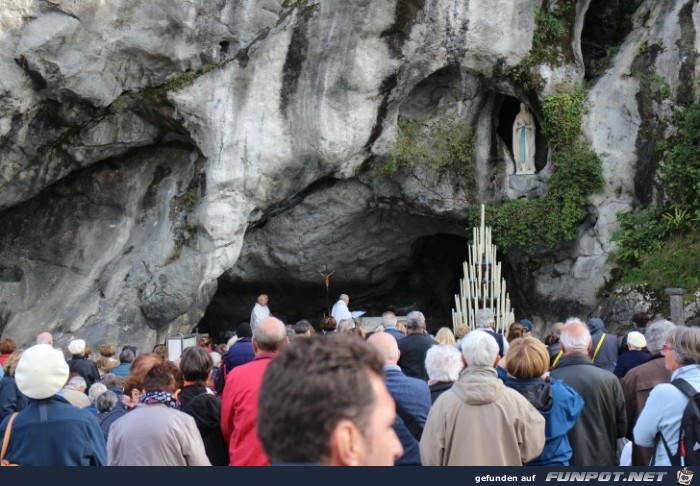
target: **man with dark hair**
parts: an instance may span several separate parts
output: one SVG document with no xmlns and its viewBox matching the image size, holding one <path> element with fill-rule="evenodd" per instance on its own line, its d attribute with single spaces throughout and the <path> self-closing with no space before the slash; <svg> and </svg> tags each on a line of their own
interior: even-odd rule
<svg viewBox="0 0 700 486">
<path fill-rule="evenodd" d="M 252 341 L 256 357 L 251 362 L 238 366 L 228 374 L 222 397 L 221 429 L 228 446 L 230 464 L 244 466 L 269 465 L 268 459 L 258 437 L 257 422 L 258 396 L 265 371 L 272 360 L 276 357 L 278 348 L 288 341 L 285 324 L 273 316 L 264 319 L 254 327 Z"/>
<path fill-rule="evenodd" d="M 135 352 L 130 349 L 126 348 L 120 352 L 119 358 L 120 364 L 111 370 L 111 373 L 117 376 L 124 378 L 128 376 L 131 368 L 131 364 L 135 358 Z"/>
<path fill-rule="evenodd" d="M 296 336 L 311 336 L 311 323 L 307 320 L 303 319 L 299 321 L 294 325 L 294 332 Z"/>
<path fill-rule="evenodd" d="M 341 333 L 298 340 L 286 347 L 267 369 L 260 392 L 259 433 L 263 445 L 272 463 L 337 465 L 341 466 L 362 465 L 390 466 L 402 452 L 402 447 L 391 426 L 396 416 L 393 401 L 384 384 L 382 376 L 383 362 L 372 347 L 360 340 Z"/>
</svg>

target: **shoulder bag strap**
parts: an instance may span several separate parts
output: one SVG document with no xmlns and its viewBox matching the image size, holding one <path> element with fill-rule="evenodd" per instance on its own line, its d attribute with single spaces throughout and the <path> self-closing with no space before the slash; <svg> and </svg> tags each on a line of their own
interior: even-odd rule
<svg viewBox="0 0 700 486">
<path fill-rule="evenodd" d="M 10 438 L 12 425 L 15 419 L 19 412 L 14 412 L 11 417 L 9 421 L 5 432 L 1 451 L 0 452 L 0 461 L 4 459 L 7 449 L 9 445 Z"/>
<path fill-rule="evenodd" d="M 560 359 L 563 354 L 563 351 L 560 350 L 556 356 L 550 368 L 552 369 L 556 367 Z"/>
<path fill-rule="evenodd" d="M 686 397 L 690 399 L 698 393 L 693 386 L 689 384 L 686 380 L 681 378 L 678 378 L 670 382 L 671 384 L 681 391 Z"/>
<path fill-rule="evenodd" d="M 594 353 L 592 359 L 594 362 L 599 351 L 606 336 L 606 333 L 603 333 L 597 345 Z"/>
</svg>

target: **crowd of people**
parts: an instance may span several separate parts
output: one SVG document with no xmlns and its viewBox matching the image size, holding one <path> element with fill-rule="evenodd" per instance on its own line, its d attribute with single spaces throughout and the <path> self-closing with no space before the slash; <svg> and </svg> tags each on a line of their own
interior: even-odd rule
<svg viewBox="0 0 700 486">
<path fill-rule="evenodd" d="M 0 340 L 0 435 L 5 443 L 3 459 L 19 465 L 152 465 L 156 466 L 305 464 L 309 465 L 556 466 L 676 465 L 682 456 L 681 419 L 690 396 L 700 391 L 700 328 L 679 326 L 663 319 L 650 322 L 645 312 L 633 315 L 634 330 L 620 337 L 606 331 L 603 320 L 571 318 L 554 324 L 543 341 L 533 335 L 533 323 L 526 318 L 514 323 L 504 332 L 496 332 L 494 315 L 486 308 L 479 313 L 475 329 L 442 327 L 430 335 L 424 314 L 415 310 L 400 320 L 392 311 L 383 312 L 380 325 L 371 331 L 356 325 L 348 311 L 349 296 L 342 294 L 334 312 L 315 326 L 307 320 L 286 324 L 270 313 L 267 294 L 258 297 L 249 322 L 240 324 L 230 341 L 216 345 L 206 335 L 172 362 L 164 345 L 141 355 L 134 346 L 98 343 L 99 357 L 92 359 L 90 344 L 80 338 L 71 339 L 65 351 L 54 347 L 52 334 L 42 331 L 33 345 L 21 350 L 10 336 Z"/>
</svg>

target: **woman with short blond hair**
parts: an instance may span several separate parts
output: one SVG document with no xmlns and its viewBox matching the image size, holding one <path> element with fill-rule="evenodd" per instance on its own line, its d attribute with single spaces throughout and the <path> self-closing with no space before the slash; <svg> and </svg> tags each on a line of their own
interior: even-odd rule
<svg viewBox="0 0 700 486">
<path fill-rule="evenodd" d="M 545 420 L 545 445 L 540 456 L 527 465 L 568 465 L 573 452 L 566 433 L 574 426 L 583 407 L 584 401 L 574 389 L 560 380 L 552 379 L 547 376 L 549 365 L 549 354 L 545 345 L 533 337 L 513 339 L 506 355 L 505 366 L 508 374 L 505 384 L 520 393 L 538 410 Z"/>
</svg>

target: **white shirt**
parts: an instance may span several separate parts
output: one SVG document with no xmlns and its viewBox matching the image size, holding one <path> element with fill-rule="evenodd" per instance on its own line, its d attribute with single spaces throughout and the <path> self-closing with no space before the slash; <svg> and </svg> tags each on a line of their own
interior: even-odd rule
<svg viewBox="0 0 700 486">
<path fill-rule="evenodd" d="M 252 330 L 257 324 L 270 315 L 270 311 L 267 305 L 263 306 L 258 303 L 256 303 L 251 313 L 250 324 Z"/>
<path fill-rule="evenodd" d="M 335 318 L 337 324 L 344 319 L 352 319 L 352 315 L 349 310 L 347 304 L 343 300 L 339 300 L 332 308 L 331 316 Z"/>
</svg>

